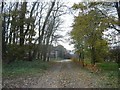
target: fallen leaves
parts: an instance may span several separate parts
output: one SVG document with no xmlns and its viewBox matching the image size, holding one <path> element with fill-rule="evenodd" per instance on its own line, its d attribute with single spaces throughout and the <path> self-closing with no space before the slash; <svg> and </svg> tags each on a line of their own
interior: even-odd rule
<svg viewBox="0 0 120 90">
<path fill-rule="evenodd" d="M 103 75 L 97 75 L 93 73 L 91 73 L 86 70 L 83 70 L 85 69 L 79 67 L 75 64 L 71 62 L 66 62 L 64 63 L 59 63 L 55 64 L 55 66 L 49 71 L 40 76 L 36 77 L 29 77 L 16 79 L 15 78 L 11 79 L 12 78 L 6 78 L 8 79 L 4 80 L 3 86 L 6 87 L 11 87 L 11 88 L 15 87 L 22 88 L 28 87 L 43 88 L 47 88 L 45 87 L 50 88 L 103 88 L 106 86 L 102 85 L 106 83 L 108 86 L 109 87 L 116 87 L 116 85 L 114 84 L 111 85 L 107 80 L 110 78 Z M 116 83 L 115 79 L 113 83 Z"/>
</svg>

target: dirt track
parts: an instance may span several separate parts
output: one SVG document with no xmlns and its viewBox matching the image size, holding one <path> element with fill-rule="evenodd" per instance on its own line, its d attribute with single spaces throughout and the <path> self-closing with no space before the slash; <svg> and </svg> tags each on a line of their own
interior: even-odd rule
<svg viewBox="0 0 120 90">
<path fill-rule="evenodd" d="M 16 87 L 19 88 L 100 88 L 101 86 L 100 82 L 101 80 L 100 76 L 92 73 L 83 69 L 83 68 L 76 64 L 70 61 L 66 61 L 68 62 L 53 62 L 53 64 L 54 66 L 45 73 L 42 75 L 35 77 L 30 77 L 14 79 L 15 78 L 11 79 L 8 79 L 3 81 L 4 83 L 3 82 L 3 87 L 16 88 Z"/>
<path fill-rule="evenodd" d="M 39 78 L 38 83 L 38 84 L 30 87 L 35 88 L 47 88 L 45 87 L 50 88 L 93 88 L 102 87 L 99 84 L 99 79 L 101 79 L 92 73 L 90 73 L 84 70 L 79 66 L 73 63 L 74 62 L 67 61 L 69 62 L 60 62 L 56 63 L 54 67 L 48 72 L 43 76 Z"/>
</svg>

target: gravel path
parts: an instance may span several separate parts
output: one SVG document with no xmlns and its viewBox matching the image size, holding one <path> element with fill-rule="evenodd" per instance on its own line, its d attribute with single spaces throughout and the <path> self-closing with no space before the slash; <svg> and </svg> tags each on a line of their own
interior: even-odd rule
<svg viewBox="0 0 120 90">
<path fill-rule="evenodd" d="M 29 77 L 16 79 L 12 78 L 14 79 L 4 79 L 3 82 L 3 87 L 13 88 L 17 87 L 18 88 L 100 88 L 101 86 L 99 85 L 101 80 L 100 81 L 100 76 L 98 75 L 96 75 L 85 70 L 81 68 L 81 67 L 74 63 L 70 61 L 66 62 L 55 62 L 54 66 L 48 71 L 42 75 L 35 77 Z"/>
<path fill-rule="evenodd" d="M 43 76 L 39 78 L 38 83 L 38 84 L 30 87 L 34 88 L 47 88 L 45 87 L 50 88 L 93 88 L 102 87 L 99 84 L 100 78 L 96 75 L 95 75 L 92 73 L 90 73 L 84 70 L 79 66 L 72 62 L 68 61 L 69 62 L 59 62 L 56 64 L 55 65 L 51 70 L 52 71 L 47 72 L 46 75 Z"/>
</svg>

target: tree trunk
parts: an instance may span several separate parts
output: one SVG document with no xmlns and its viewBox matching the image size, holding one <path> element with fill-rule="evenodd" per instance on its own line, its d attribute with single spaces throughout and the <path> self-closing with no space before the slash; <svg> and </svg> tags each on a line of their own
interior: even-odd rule
<svg viewBox="0 0 120 90">
<path fill-rule="evenodd" d="M 26 12 L 27 2 L 23 2 L 22 6 L 21 4 L 21 8 L 20 21 L 20 46 L 24 45 L 24 21 Z"/>
<path fill-rule="evenodd" d="M 91 57 L 92 61 L 91 59 L 91 64 L 95 65 L 96 58 L 95 53 L 95 49 L 92 45 L 91 52 Z"/>
<path fill-rule="evenodd" d="M 4 16 L 3 18 L 3 22 L 1 22 L 2 24 L 2 58 L 4 58 L 6 54 L 6 50 L 5 37 L 5 31 L 6 27 L 5 29 L 6 25 L 5 23 L 6 17 Z M 3 12 L 4 2 L 2 2 L 2 8 L 1 12 L 3 15 L 6 13 Z"/>
<path fill-rule="evenodd" d="M 47 25 L 47 22 L 50 15 L 55 4 L 55 2 L 52 2 L 52 4 L 48 12 L 44 22 L 43 25 L 42 29 L 41 30 L 41 34 L 39 38 L 38 37 L 39 41 L 39 46 L 35 47 L 34 53 L 33 54 L 33 58 L 35 58 L 38 51 L 39 49 L 40 51 L 39 47 L 43 39 L 44 34 L 46 25 Z M 45 56 L 45 55 L 44 54 L 44 56 Z"/>
<path fill-rule="evenodd" d="M 119 2 L 115 2 L 115 6 L 117 10 L 118 18 L 118 23 L 119 21 L 118 25 L 119 24 L 118 26 L 120 27 L 120 0 Z M 116 29 L 119 33 L 120 33 L 120 30 Z"/>
</svg>

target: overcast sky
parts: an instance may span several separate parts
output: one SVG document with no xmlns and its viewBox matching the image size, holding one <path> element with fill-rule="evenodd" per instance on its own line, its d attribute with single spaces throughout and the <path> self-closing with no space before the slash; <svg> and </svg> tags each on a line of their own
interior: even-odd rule
<svg viewBox="0 0 120 90">
<path fill-rule="evenodd" d="M 58 42 L 66 48 L 66 49 L 70 50 L 74 50 L 74 46 L 72 45 L 70 45 L 70 40 L 69 39 L 70 37 L 66 34 L 72 30 L 71 24 L 72 25 L 74 19 L 73 15 L 69 14 L 68 14 L 63 16 L 64 22 L 63 24 L 64 30 L 65 31 L 61 32 L 64 37 L 64 39 L 63 37 L 64 42 L 60 42 L 62 41 Z M 88 1 L 89 0 L 85 0 L 63 0 L 66 4 L 67 6 L 72 7 L 74 3 L 78 3 Z M 120 1 L 118 0 L 90 0 L 89 1 L 102 1 L 111 2 Z"/>
<path fill-rule="evenodd" d="M 65 37 L 62 38 L 63 42 L 61 41 L 59 41 L 59 44 L 63 45 L 67 50 L 73 50 L 74 49 L 73 45 L 70 45 L 70 41 L 69 38 L 70 38 L 67 33 L 69 33 L 72 29 L 71 25 L 72 25 L 74 18 L 72 14 L 68 14 L 64 15 L 62 19 L 64 20 L 64 22 L 62 26 L 63 27 L 62 30 L 64 31 L 60 32 L 62 36 L 63 35 Z M 68 7 L 72 7 L 74 3 L 78 3 L 84 1 L 89 1 L 87 0 L 58 0 L 60 1 L 64 1 L 65 3 Z M 12 2 L 13 1 L 13 2 L 18 1 L 25 1 L 32 2 L 37 0 L 4 0 L 4 1 L 8 1 Z M 50 0 L 39 0 L 38 1 L 52 1 Z M 117 0 L 106 0 L 109 1 L 119 1 Z M 93 0 L 94 1 L 104 1 L 102 0 Z M 90 1 L 92 1 L 90 0 L 88 0 Z"/>
<path fill-rule="evenodd" d="M 65 14 L 62 18 L 64 21 L 63 25 L 61 26 L 63 26 L 62 30 L 64 30 L 60 33 L 65 37 L 62 38 L 63 42 L 61 41 L 59 41 L 59 44 L 63 45 L 67 50 L 74 50 L 74 45 L 71 45 L 70 43 L 70 39 L 69 41 L 70 37 L 68 34 L 72 29 L 71 25 L 72 25 L 74 18 L 75 17 L 71 14 Z M 84 1 L 82 0 L 60 0 L 66 3 L 65 4 L 69 7 L 72 7 L 74 3 L 78 3 Z"/>
<path fill-rule="evenodd" d="M 68 34 L 72 29 L 71 24 L 72 26 L 73 20 L 74 18 L 72 14 L 66 14 L 61 18 L 65 21 L 64 22 L 62 26 L 62 31 L 59 33 L 63 36 L 62 41 L 59 41 L 59 44 L 64 46 L 67 50 L 73 50 L 74 49 L 73 45 L 70 45 L 69 37 L 70 38 L 68 35 Z M 42 2 L 40 1 L 45 2 L 54 1 L 52 0 L 4 0 L 2 1 L 9 2 L 26 2 L 24 1 L 31 2 L 36 2 L 34 1 Z M 64 2 L 68 7 L 72 7 L 74 3 L 78 3 L 82 1 L 83 0 L 58 0 Z"/>
<path fill-rule="evenodd" d="M 72 29 L 71 25 L 72 25 L 74 18 L 75 17 L 71 14 L 67 14 L 62 17 L 62 18 L 64 21 L 63 25 L 61 26 L 63 26 L 62 30 L 64 30 L 60 33 L 65 37 L 62 38 L 63 42 L 61 41 L 59 41 L 59 44 L 63 45 L 67 50 L 74 50 L 74 46 L 70 44 L 70 39 L 69 41 L 70 37 L 68 34 Z M 65 4 L 69 7 L 72 7 L 74 3 L 78 3 L 82 0 L 64 0 Z"/>
</svg>

